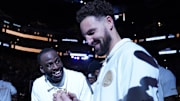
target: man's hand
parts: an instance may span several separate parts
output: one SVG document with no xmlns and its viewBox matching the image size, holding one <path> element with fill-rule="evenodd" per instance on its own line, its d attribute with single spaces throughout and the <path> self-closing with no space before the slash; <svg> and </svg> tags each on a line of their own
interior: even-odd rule
<svg viewBox="0 0 180 101">
<path fill-rule="evenodd" d="M 76 95 L 73 93 L 68 92 L 68 93 L 61 91 L 56 92 L 58 93 L 53 94 L 53 101 L 81 101 L 79 100 L 78 100 Z"/>
<path fill-rule="evenodd" d="M 74 93 L 68 92 L 68 96 L 69 96 L 71 100 L 72 98 L 72 101 L 80 101 Z"/>
</svg>

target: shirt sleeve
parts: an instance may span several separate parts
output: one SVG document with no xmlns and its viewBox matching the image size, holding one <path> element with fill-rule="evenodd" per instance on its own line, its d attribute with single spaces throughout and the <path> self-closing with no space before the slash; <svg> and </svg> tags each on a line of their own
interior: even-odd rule
<svg viewBox="0 0 180 101">
<path fill-rule="evenodd" d="M 16 90 L 15 86 L 12 85 L 12 83 L 10 83 L 10 87 L 11 95 L 13 95 L 17 94 L 17 90 Z"/>
<path fill-rule="evenodd" d="M 165 80 L 164 78 L 163 86 L 162 84 L 163 91 L 164 95 L 163 93 L 164 97 L 166 97 L 174 95 L 175 95 L 179 94 L 177 93 L 176 84 L 176 79 L 174 75 L 171 71 L 166 69 L 167 71 L 166 70 L 166 75 L 163 75 L 167 78 Z"/>
</svg>

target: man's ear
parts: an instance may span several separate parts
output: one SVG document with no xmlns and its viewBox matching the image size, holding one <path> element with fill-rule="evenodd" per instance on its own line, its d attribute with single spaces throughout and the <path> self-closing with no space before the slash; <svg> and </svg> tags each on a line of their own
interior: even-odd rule
<svg viewBox="0 0 180 101">
<path fill-rule="evenodd" d="M 40 66 L 40 69 L 41 73 L 45 73 L 44 68 L 43 70 L 43 66 Z"/>
<path fill-rule="evenodd" d="M 106 16 L 107 25 L 110 30 L 112 30 L 114 27 L 114 22 L 112 17 L 110 16 Z"/>
</svg>

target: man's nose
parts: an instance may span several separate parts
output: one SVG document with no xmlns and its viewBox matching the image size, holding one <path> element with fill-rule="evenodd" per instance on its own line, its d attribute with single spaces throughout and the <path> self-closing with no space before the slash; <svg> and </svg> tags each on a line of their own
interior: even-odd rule
<svg viewBox="0 0 180 101">
<path fill-rule="evenodd" d="M 94 39 L 90 37 L 86 37 L 86 40 L 89 46 L 90 45 L 91 47 L 93 40 Z"/>
<path fill-rule="evenodd" d="M 56 63 L 53 63 L 53 68 L 51 69 L 57 69 L 58 67 Z"/>
</svg>

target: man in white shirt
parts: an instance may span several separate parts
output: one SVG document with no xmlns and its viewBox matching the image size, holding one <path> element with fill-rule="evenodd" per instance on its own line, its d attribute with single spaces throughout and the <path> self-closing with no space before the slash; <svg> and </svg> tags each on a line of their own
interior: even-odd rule
<svg viewBox="0 0 180 101">
<path fill-rule="evenodd" d="M 128 38 L 121 38 L 120 34 L 117 30 L 115 25 L 114 14 L 114 9 L 110 3 L 103 0 L 95 0 L 86 3 L 77 13 L 77 21 L 80 25 L 80 28 L 83 36 L 87 42 L 90 46 L 94 47 L 95 53 L 99 56 L 106 56 L 106 58 L 99 74 L 96 82 L 92 85 L 93 91 L 92 101 L 158 101 L 158 80 L 159 72 L 158 65 L 156 61 L 144 48 L 137 44 L 133 42 Z M 68 96 L 64 97 L 65 94 L 62 94 L 63 97 L 59 97 L 59 101 L 66 100 L 62 98 L 68 98 Z"/>
<path fill-rule="evenodd" d="M 90 99 L 91 93 L 90 89 L 87 83 L 86 78 L 81 72 L 77 72 L 72 70 L 69 70 L 64 67 L 59 55 L 58 54 L 54 49 L 50 48 L 44 48 L 38 55 L 38 62 L 40 66 L 40 71 L 45 75 L 43 75 L 35 80 L 33 83 L 31 95 L 31 101 L 53 101 L 53 94 L 60 90 L 64 91 L 65 92 L 71 91 L 72 93 L 76 94 L 77 98 L 81 100 L 88 99 L 85 101 L 89 101 L 87 100 Z"/>
</svg>

